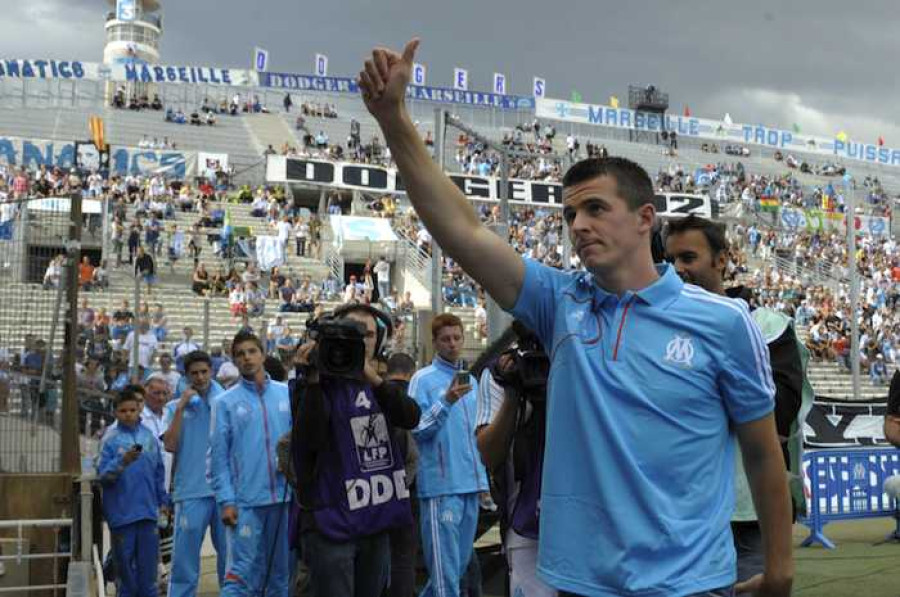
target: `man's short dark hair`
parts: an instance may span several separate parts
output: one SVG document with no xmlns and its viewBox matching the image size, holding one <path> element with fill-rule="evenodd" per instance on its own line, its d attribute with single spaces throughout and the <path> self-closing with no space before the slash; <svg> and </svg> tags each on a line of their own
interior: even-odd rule
<svg viewBox="0 0 900 597">
<path fill-rule="evenodd" d="M 196 363 L 201 362 L 206 364 L 212 369 L 212 364 L 211 357 L 204 351 L 198 349 L 187 354 L 184 358 L 183 364 L 185 373 L 189 373 L 191 366 Z"/>
<path fill-rule="evenodd" d="M 274 381 L 283 382 L 287 380 L 288 375 L 285 367 L 281 360 L 273 355 L 270 355 L 265 358 L 264 365 L 265 370 Z"/>
<path fill-rule="evenodd" d="M 129 384 L 122 388 L 115 399 L 114 407 L 117 408 L 122 403 L 130 401 L 140 402 L 144 400 L 145 390 L 142 386 L 134 384 Z"/>
<path fill-rule="evenodd" d="M 645 170 L 638 164 L 625 158 L 617 157 L 587 158 L 576 163 L 567 171 L 563 178 L 563 187 L 568 188 L 601 176 L 609 176 L 615 180 L 619 197 L 627 203 L 630 210 L 634 211 L 648 203 L 653 203 L 655 193 L 651 179 Z"/>
<path fill-rule="evenodd" d="M 691 214 L 686 217 L 668 220 L 665 236 L 667 240 L 670 235 L 682 234 L 692 230 L 698 230 L 702 232 L 708 243 L 713 258 L 717 257 L 721 252 L 729 250 L 729 243 L 726 237 L 724 225 L 712 221 L 694 214 Z"/>
<path fill-rule="evenodd" d="M 249 331 L 240 331 L 233 336 L 231 347 L 232 357 L 234 357 L 234 352 L 239 344 L 247 342 L 254 342 L 261 352 L 265 355 L 265 350 L 262 342 L 258 336 Z"/>
<path fill-rule="evenodd" d="M 405 353 L 394 353 L 387 359 L 387 375 L 412 375 L 416 370 L 416 364 L 413 358 L 409 355 Z"/>
</svg>

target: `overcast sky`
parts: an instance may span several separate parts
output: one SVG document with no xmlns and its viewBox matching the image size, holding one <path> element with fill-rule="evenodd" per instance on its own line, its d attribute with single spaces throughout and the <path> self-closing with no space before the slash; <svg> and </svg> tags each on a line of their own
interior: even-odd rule
<svg viewBox="0 0 900 597">
<path fill-rule="evenodd" d="M 328 55 L 330 75 L 355 76 L 371 46 L 384 44 L 397 47 L 413 35 L 423 38 L 418 59 L 428 66 L 428 84 L 450 87 L 454 65 L 470 70 L 470 89 L 489 90 L 494 71 L 507 74 L 511 93 L 528 94 L 535 74 L 548 80 L 548 97 L 568 98 L 574 88 L 589 102 L 606 103 L 611 94 L 625 100 L 628 84 L 653 84 L 670 93 L 671 110 L 679 114 L 687 104 L 695 116 L 717 119 L 729 112 L 734 121 L 789 129 L 796 122 L 803 132 L 831 136 L 844 129 L 852 139 L 872 143 L 883 134 L 888 146 L 900 147 L 900 130 L 896 114 L 900 78 L 893 72 L 900 52 L 900 10 L 893 0 L 850 2 L 831 0 L 635 0 L 619 2 L 556 0 L 324 0 L 161 0 L 164 12 L 163 63 L 248 68 L 254 44 L 270 50 L 270 71 L 311 73 L 316 51 Z M 3 53 L 5 58 L 50 58 L 95 61 L 102 60 L 104 14 L 109 8 L 105 0 L 0 0 L 5 9 L 0 25 Z"/>
</svg>

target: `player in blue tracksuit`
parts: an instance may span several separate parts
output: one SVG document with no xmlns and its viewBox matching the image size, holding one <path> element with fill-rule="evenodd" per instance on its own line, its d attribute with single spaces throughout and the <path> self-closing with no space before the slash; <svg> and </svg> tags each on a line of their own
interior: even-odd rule
<svg viewBox="0 0 900 597">
<path fill-rule="evenodd" d="M 113 552 L 118 578 L 117 595 L 124 597 L 156 597 L 159 550 L 158 521 L 160 510 L 168 506 L 168 497 L 165 490 L 165 471 L 158 441 L 151 431 L 140 423 L 141 387 L 125 386 L 117 399 L 115 414 L 119 425 L 105 436 L 101 444 L 98 471 L 103 490 L 103 513 L 110 530 Z"/>
<path fill-rule="evenodd" d="M 458 316 L 443 313 L 434 318 L 432 325 L 433 344 L 437 353 L 431 365 L 417 372 L 410 382 L 409 393 L 420 406 L 422 413 L 419 425 L 413 432 L 420 451 L 419 471 L 417 479 L 423 551 L 430 578 L 422 593 L 422 597 L 455 597 L 459 595 L 459 583 L 471 559 L 479 511 L 479 494 L 488 490 L 487 476 L 476 446 L 475 432 L 477 401 L 477 383 L 470 377 L 469 383 L 460 383 L 457 377 L 460 368 L 459 355 L 463 345 L 463 328 Z"/>
<path fill-rule="evenodd" d="M 164 409 L 163 438 L 165 449 L 175 455 L 173 500 L 175 505 L 174 521 L 173 558 L 168 593 L 168 597 L 193 597 L 197 592 L 200 570 L 200 554 L 206 530 L 210 528 L 213 544 L 217 553 L 217 570 L 220 588 L 224 582 L 226 552 L 225 531 L 206 472 L 209 445 L 212 400 L 225 391 L 219 384 L 211 380 L 212 372 L 211 360 L 207 352 L 195 351 L 184 356 L 185 377 L 189 380 L 179 399 L 170 401 Z"/>
<path fill-rule="evenodd" d="M 232 342 L 233 359 L 241 374 L 241 381 L 213 401 L 209 470 L 215 498 L 225 525 L 228 544 L 228 563 L 221 595 L 227 597 L 256 595 L 266 587 L 268 597 L 288 597 L 288 537 L 284 528 L 287 524 L 287 483 L 277 464 L 277 442 L 291 430 L 291 413 L 289 391 L 286 384 L 272 381 L 264 369 L 265 356 L 262 343 L 253 333 L 239 332 Z"/>
</svg>

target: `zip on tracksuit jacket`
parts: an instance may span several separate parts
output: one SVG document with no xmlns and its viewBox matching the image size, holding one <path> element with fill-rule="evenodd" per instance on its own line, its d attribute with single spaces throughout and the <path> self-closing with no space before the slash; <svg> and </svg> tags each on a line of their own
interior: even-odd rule
<svg viewBox="0 0 900 597">
<path fill-rule="evenodd" d="M 251 507 L 272 505 L 282 502 L 286 485 L 285 477 L 277 470 L 277 443 L 280 437 L 291 430 L 291 409 L 289 392 L 286 384 L 272 380 L 267 376 L 266 386 L 261 394 L 253 382 L 241 378 L 237 384 L 212 401 L 209 474 L 216 501 L 220 507 L 231 506 Z"/>
<path fill-rule="evenodd" d="M 472 390 L 451 406 L 444 397 L 459 368 L 436 355 L 431 365 L 422 369 L 415 374 L 410 382 L 409 393 L 419 405 L 422 413 L 419 425 L 413 431 L 419 450 L 419 468 L 417 478 L 418 498 L 428 498 L 446 495 L 455 495 L 487 491 L 488 487 L 486 472 L 478 453 L 475 436 L 477 401 L 477 380 L 471 378 Z"/>
<path fill-rule="evenodd" d="M 169 503 L 165 488 L 165 470 L 158 440 L 148 428 L 138 422 L 133 428 L 119 423 L 116 428 L 110 430 L 102 441 L 98 465 L 98 473 L 103 489 L 103 514 L 110 528 L 115 529 L 142 520 L 157 520 L 160 507 Z M 140 444 L 143 448 L 137 459 L 126 467 L 121 458 L 136 444 Z"/>
</svg>

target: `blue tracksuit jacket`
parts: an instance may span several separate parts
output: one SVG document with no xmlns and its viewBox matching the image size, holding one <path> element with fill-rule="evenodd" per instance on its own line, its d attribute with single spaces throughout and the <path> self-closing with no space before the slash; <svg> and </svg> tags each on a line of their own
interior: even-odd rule
<svg viewBox="0 0 900 597">
<path fill-rule="evenodd" d="M 216 501 L 221 506 L 257 507 L 280 503 L 284 495 L 286 480 L 277 468 L 276 449 L 279 438 L 291 430 L 291 407 L 287 384 L 273 381 L 268 377 L 263 393 L 259 393 L 254 383 L 244 379 L 212 401 L 209 474 Z"/>
<path fill-rule="evenodd" d="M 458 370 L 456 366 L 436 356 L 431 365 L 420 370 L 412 378 L 409 388 L 409 394 L 419 404 L 422 414 L 419 425 L 413 432 L 420 451 L 419 469 L 417 475 L 418 497 L 423 498 L 488 491 L 487 476 L 476 446 L 475 429 L 477 402 L 477 381 L 472 377 L 472 390 L 452 405 L 445 400 L 444 396 Z"/>
<path fill-rule="evenodd" d="M 160 506 L 169 504 L 165 488 L 165 471 L 158 440 L 149 429 L 138 422 L 133 428 L 120 424 L 108 432 L 101 445 L 98 466 L 98 473 L 103 489 L 103 512 L 109 527 L 113 529 L 142 520 L 157 520 Z M 143 446 L 140 456 L 128 466 L 123 465 L 122 456 L 136 444 Z"/>
</svg>

